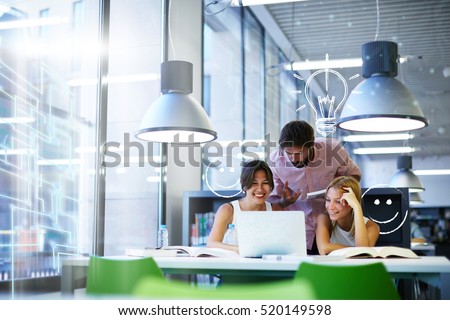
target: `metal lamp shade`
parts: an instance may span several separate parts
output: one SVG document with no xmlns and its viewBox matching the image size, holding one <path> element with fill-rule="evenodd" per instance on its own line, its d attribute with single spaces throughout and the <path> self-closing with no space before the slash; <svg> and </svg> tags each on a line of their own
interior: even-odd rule
<svg viewBox="0 0 450 320">
<path fill-rule="evenodd" d="M 212 128 L 207 115 L 203 108 L 194 98 L 187 94 L 178 92 L 172 92 L 161 95 L 150 107 L 145 114 L 136 135 L 137 138 L 144 140 L 156 142 L 175 143 L 203 143 L 211 141 L 217 138 L 217 134 Z"/>
<path fill-rule="evenodd" d="M 419 204 L 424 203 L 424 200 L 421 198 L 419 193 L 409 193 L 409 198 L 410 204 Z"/>
<path fill-rule="evenodd" d="M 360 83 L 352 92 L 348 98 L 337 123 L 338 127 L 349 131 L 382 133 L 380 132 L 393 132 L 410 131 L 426 127 L 428 123 L 421 110 L 417 101 L 407 88 L 399 81 L 392 77 L 380 75 L 380 76 L 375 75 Z"/>
<path fill-rule="evenodd" d="M 409 192 L 411 193 L 415 193 L 424 191 L 425 189 L 422 184 L 419 178 L 411 171 L 402 169 L 397 172 L 391 179 L 390 184 L 398 188 L 409 188 Z"/>
<path fill-rule="evenodd" d="M 213 130 L 208 117 L 204 109 L 189 93 L 192 93 L 193 67 L 192 63 L 184 61 L 174 60 L 166 61 L 161 64 L 161 89 L 162 95 L 150 106 L 145 115 L 136 134 L 136 137 L 143 140 L 165 143 L 178 143 L 182 144 L 197 143 L 203 143 L 211 141 L 217 138 L 217 133 Z"/>
</svg>

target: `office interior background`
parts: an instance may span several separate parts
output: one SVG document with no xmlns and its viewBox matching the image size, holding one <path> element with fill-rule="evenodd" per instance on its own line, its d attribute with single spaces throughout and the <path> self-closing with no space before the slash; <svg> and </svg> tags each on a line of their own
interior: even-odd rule
<svg viewBox="0 0 450 320">
<path fill-rule="evenodd" d="M 268 155 L 263 140 L 277 141 L 282 125 L 298 118 L 315 124 L 316 113 L 305 97 L 305 81 L 313 71 L 288 72 L 282 67 L 294 61 L 321 60 L 328 54 L 330 59 L 361 58 L 361 45 L 374 39 L 379 5 L 379 39 L 399 43 L 399 56 L 410 56 L 409 61 L 400 65 L 398 79 L 412 90 L 430 124 L 427 128 L 416 130 L 414 139 L 392 142 L 344 143 L 346 150 L 362 169 L 362 187 L 386 186 L 397 170 L 397 154 L 360 155 L 353 152 L 360 147 L 409 146 L 417 148 L 412 154 L 413 170 L 450 169 L 450 115 L 448 109 L 450 83 L 448 59 L 450 51 L 450 1 L 320 1 L 313 0 L 254 7 L 229 7 L 219 13 L 205 14 L 205 2 L 200 0 L 172 0 L 169 9 L 169 32 L 162 42 L 162 5 L 160 0 L 36 0 L 30 1 L 1 0 L 0 5 L 0 290 L 4 299 L 34 292 L 58 291 L 62 258 L 77 255 L 121 255 L 129 247 L 155 247 L 158 224 L 162 222 L 168 225 L 171 244 L 182 244 L 183 194 L 187 191 L 239 189 L 238 180 L 242 155 L 241 148 L 225 148 L 232 143 L 254 142 L 250 152 L 264 158 Z M 203 106 L 219 138 L 213 143 L 189 148 L 180 148 L 139 140 L 134 136 L 147 109 L 160 95 L 160 67 L 164 48 L 169 60 L 184 60 L 194 64 L 193 95 Z M 420 194 L 423 202 L 411 206 L 411 212 L 434 242 L 448 243 L 450 212 L 449 179 L 448 175 L 420 175 L 425 191 Z M 330 136 L 342 140 L 353 133 L 339 129 Z M 339 70 L 348 78 L 360 72 L 360 67 Z M 205 157 L 205 150 L 215 160 L 223 160 L 221 166 L 211 166 Z M 359 82 L 360 78 L 348 81 L 349 91 Z M 319 81 L 313 91 L 323 90 Z"/>
</svg>

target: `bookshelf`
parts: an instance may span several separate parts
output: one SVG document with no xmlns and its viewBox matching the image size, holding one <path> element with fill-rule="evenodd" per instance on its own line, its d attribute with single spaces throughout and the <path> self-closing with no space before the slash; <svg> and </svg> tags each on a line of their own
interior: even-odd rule
<svg viewBox="0 0 450 320">
<path fill-rule="evenodd" d="M 242 194 L 237 190 L 220 191 L 220 196 L 211 191 L 185 191 L 183 195 L 182 224 L 182 245 L 191 245 L 191 227 L 195 222 L 195 216 L 199 213 L 217 212 L 218 208 L 223 204 L 241 198 Z"/>
</svg>

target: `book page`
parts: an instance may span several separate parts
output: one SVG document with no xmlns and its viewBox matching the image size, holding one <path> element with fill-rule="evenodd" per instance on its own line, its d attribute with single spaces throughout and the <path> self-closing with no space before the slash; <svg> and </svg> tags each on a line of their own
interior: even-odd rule
<svg viewBox="0 0 450 320">
<path fill-rule="evenodd" d="M 378 253 L 381 257 L 386 258 L 390 257 L 395 258 L 395 257 L 412 258 L 418 258 L 417 254 L 415 253 L 411 250 L 407 248 L 391 246 L 386 246 L 382 247 L 374 247 L 374 248 Z"/>
<path fill-rule="evenodd" d="M 378 252 L 372 247 L 345 247 L 347 248 L 343 248 L 335 250 L 329 253 L 328 256 L 342 256 L 346 258 L 354 257 L 361 258 L 365 258 L 378 256 Z"/>
<path fill-rule="evenodd" d="M 177 253 L 176 251 L 168 251 L 159 249 L 151 248 L 130 248 L 125 250 L 125 255 L 129 256 L 142 257 L 174 257 L 178 254 Z"/>
<path fill-rule="evenodd" d="M 195 253 L 197 257 L 206 257 L 210 256 L 211 257 L 232 258 L 240 258 L 239 254 L 231 250 L 229 250 L 221 248 L 200 248 Z"/>
<path fill-rule="evenodd" d="M 195 253 L 196 247 L 184 246 L 164 246 L 166 247 L 162 247 L 161 250 L 165 251 L 169 251 L 176 252 L 174 253 L 178 256 L 188 255 L 186 256 L 195 256 Z"/>
<path fill-rule="evenodd" d="M 169 250 L 178 252 L 178 256 L 187 255 L 193 257 L 216 257 L 233 258 L 237 258 L 241 256 L 235 252 L 230 250 L 219 248 L 196 247 L 190 246 L 168 246 L 160 249 L 163 250 Z"/>
<path fill-rule="evenodd" d="M 383 246 L 381 247 L 349 247 L 335 250 L 330 253 L 329 252 L 329 256 L 336 256 L 340 255 L 349 258 L 390 258 L 388 257 L 397 258 L 399 257 L 404 258 L 419 258 L 412 250 L 406 248 L 391 246 Z"/>
</svg>

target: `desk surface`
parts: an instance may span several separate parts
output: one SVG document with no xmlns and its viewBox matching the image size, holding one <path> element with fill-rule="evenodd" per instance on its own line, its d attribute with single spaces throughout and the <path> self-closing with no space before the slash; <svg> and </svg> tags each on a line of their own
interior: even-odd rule
<svg viewBox="0 0 450 320">
<path fill-rule="evenodd" d="M 295 274 L 301 261 L 275 261 L 260 259 L 240 258 L 236 259 L 228 258 L 217 258 L 167 257 L 155 257 L 155 260 L 164 273 L 171 274 L 219 274 L 232 277 L 277 277 L 292 278 Z M 407 278 L 417 278 L 441 289 L 441 299 L 450 299 L 450 262 L 446 257 L 426 256 L 417 259 L 399 258 L 377 259 L 327 259 L 327 257 L 314 257 L 308 256 L 303 259 L 309 262 L 332 265 L 356 265 L 382 262 L 390 273 L 396 277 Z M 63 294 L 72 293 L 77 279 L 86 277 L 89 257 L 74 257 L 62 260 L 61 290 Z M 113 258 L 133 259 L 133 257 L 117 256 Z"/>
<path fill-rule="evenodd" d="M 165 271 L 178 270 L 186 268 L 192 270 L 253 270 L 276 271 L 296 271 L 301 261 L 273 261 L 261 259 L 241 258 L 236 259 L 226 258 L 203 257 L 199 258 L 187 257 L 155 257 L 158 266 Z M 377 259 L 321 259 L 321 257 L 313 258 L 306 257 L 304 261 L 323 264 L 342 265 L 358 265 L 378 262 L 382 262 L 386 267 L 389 272 L 404 273 L 450 273 L 450 262 L 446 257 L 425 256 L 417 259 L 399 258 Z M 62 260 L 63 266 L 88 266 L 89 257 L 75 257 Z M 131 257 L 118 256 L 115 258 L 129 258 Z"/>
<path fill-rule="evenodd" d="M 417 243 L 413 244 L 412 242 L 411 246 L 411 250 L 416 251 L 435 251 L 435 245 L 428 243 Z"/>
</svg>

